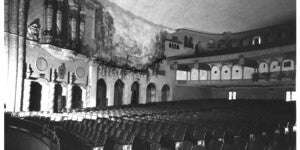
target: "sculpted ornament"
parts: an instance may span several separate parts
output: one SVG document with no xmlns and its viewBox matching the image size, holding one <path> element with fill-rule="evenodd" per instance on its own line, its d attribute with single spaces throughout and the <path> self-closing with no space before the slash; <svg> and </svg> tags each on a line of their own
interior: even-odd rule
<svg viewBox="0 0 300 150">
<path fill-rule="evenodd" d="M 39 35 L 40 27 L 41 27 L 39 19 L 35 19 L 30 25 L 27 29 L 27 39 L 35 41 L 38 41 L 39 39 Z"/>
</svg>

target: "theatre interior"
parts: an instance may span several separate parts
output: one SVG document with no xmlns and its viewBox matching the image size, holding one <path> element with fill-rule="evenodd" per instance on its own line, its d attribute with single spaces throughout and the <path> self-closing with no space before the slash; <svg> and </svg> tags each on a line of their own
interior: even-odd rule
<svg viewBox="0 0 300 150">
<path fill-rule="evenodd" d="M 235 0 L 116 0 L 4 0 L 4 48 L 0 50 L 1 72 L 1 106 L 4 110 L 4 146 L 6 150 L 296 150 L 296 0 L 253 0 L 249 1 Z"/>
</svg>

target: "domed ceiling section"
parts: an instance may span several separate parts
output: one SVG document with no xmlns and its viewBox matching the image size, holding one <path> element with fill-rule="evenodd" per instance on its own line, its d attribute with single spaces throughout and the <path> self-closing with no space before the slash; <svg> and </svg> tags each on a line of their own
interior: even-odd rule
<svg viewBox="0 0 300 150">
<path fill-rule="evenodd" d="M 296 16 L 296 0 L 110 0 L 126 10 L 127 10 L 152 22 L 176 29 L 181 28 L 190 28 L 213 33 L 222 33 L 226 31 L 235 32 L 240 32 L 280 24 L 286 21 L 294 20 Z"/>
<path fill-rule="evenodd" d="M 144 69 L 146 68 L 158 59 L 162 59 L 164 50 L 163 41 L 164 35 L 171 29 L 158 25 L 156 25 L 142 18 L 136 16 L 129 12 L 124 10 L 115 4 L 105 0 L 86 0 L 84 3 L 86 15 L 86 32 L 84 36 L 83 53 L 94 56 L 103 63 L 107 65 L 117 66 L 128 65 L 127 67 L 134 67 L 137 69 Z"/>
</svg>

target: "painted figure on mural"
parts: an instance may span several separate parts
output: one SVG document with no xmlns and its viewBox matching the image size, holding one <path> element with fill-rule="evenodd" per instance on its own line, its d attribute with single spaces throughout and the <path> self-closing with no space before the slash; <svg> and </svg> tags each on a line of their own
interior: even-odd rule
<svg viewBox="0 0 300 150">
<path fill-rule="evenodd" d="M 203 47 L 201 45 L 201 41 L 198 41 L 198 42 L 195 47 L 195 55 L 199 55 L 203 49 Z"/>
<path fill-rule="evenodd" d="M 41 25 L 40 26 L 40 21 L 39 19 L 35 19 L 29 26 L 27 30 L 27 39 L 35 41 L 38 41 L 39 39 L 39 33 Z"/>
</svg>

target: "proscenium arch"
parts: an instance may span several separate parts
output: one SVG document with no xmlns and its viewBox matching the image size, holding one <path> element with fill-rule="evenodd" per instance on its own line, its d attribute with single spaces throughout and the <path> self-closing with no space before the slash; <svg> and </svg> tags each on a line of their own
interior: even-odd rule
<svg viewBox="0 0 300 150">
<path fill-rule="evenodd" d="M 166 83 L 162 88 L 162 96 L 161 101 L 168 101 L 170 96 L 170 88 Z"/>
<path fill-rule="evenodd" d="M 123 103 L 123 94 L 124 84 L 121 79 L 119 79 L 115 82 L 114 89 L 114 106 L 121 106 Z"/>
<path fill-rule="evenodd" d="M 97 83 L 97 93 L 96 106 L 99 107 L 103 107 L 107 106 L 107 99 L 106 95 L 107 91 L 107 86 L 104 80 L 104 78 L 103 80 L 102 78 L 98 80 Z"/>
<path fill-rule="evenodd" d="M 149 83 L 146 90 L 147 90 L 146 95 L 147 96 L 146 103 L 153 102 L 157 101 L 156 100 L 156 87 L 154 83 Z"/>
<path fill-rule="evenodd" d="M 131 104 L 138 104 L 139 102 L 139 84 L 136 80 L 135 83 L 134 81 L 131 87 Z"/>
</svg>

